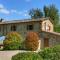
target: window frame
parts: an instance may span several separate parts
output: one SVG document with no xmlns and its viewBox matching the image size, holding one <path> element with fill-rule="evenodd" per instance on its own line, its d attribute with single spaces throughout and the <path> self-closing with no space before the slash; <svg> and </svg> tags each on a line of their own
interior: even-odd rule
<svg viewBox="0 0 60 60">
<path fill-rule="evenodd" d="M 11 31 L 16 31 L 16 25 L 12 25 L 11 27 Z"/>
<path fill-rule="evenodd" d="M 33 30 L 33 24 L 29 24 L 28 26 L 27 24 L 27 30 Z"/>
</svg>

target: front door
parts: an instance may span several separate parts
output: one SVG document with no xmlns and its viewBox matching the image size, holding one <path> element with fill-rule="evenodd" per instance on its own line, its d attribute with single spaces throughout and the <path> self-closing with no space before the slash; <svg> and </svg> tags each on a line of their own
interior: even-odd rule
<svg viewBox="0 0 60 60">
<path fill-rule="evenodd" d="M 44 38 L 44 47 L 49 47 L 49 39 L 48 38 Z"/>
</svg>

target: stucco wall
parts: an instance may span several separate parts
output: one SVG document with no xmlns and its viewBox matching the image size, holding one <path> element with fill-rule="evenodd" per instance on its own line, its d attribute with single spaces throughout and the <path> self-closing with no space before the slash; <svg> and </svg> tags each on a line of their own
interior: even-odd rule
<svg viewBox="0 0 60 60">
<path fill-rule="evenodd" d="M 44 31 L 53 32 L 53 24 L 48 20 L 46 20 L 42 22 L 42 31 Z M 50 31 L 49 29 L 50 27 Z"/>
</svg>

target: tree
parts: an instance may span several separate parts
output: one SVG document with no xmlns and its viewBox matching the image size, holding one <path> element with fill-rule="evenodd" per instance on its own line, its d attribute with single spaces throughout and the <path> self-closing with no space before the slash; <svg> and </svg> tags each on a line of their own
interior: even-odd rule
<svg viewBox="0 0 60 60">
<path fill-rule="evenodd" d="M 39 44 L 38 40 L 39 42 L 39 38 L 36 32 L 29 32 L 27 35 L 25 42 L 25 46 L 28 50 L 32 50 L 33 51 L 37 50 Z"/>
<path fill-rule="evenodd" d="M 21 46 L 22 40 L 23 42 L 21 35 L 19 33 L 15 32 L 11 32 L 7 34 L 5 40 L 3 42 L 4 46 L 4 50 L 16 50 L 20 48 Z"/>
<path fill-rule="evenodd" d="M 50 8 L 50 14 L 49 14 L 51 19 L 54 21 L 54 24 L 57 24 L 59 19 L 58 10 L 54 5 L 51 5 Z"/>
<path fill-rule="evenodd" d="M 43 17 L 43 14 L 40 9 L 36 8 L 38 9 L 31 9 L 29 12 L 29 16 L 30 14 L 31 18 L 36 18 L 34 19 L 39 18 Z"/>
<path fill-rule="evenodd" d="M 48 17 L 49 15 L 49 8 L 46 6 L 44 6 L 44 13 L 45 17 Z"/>
<path fill-rule="evenodd" d="M 54 25 L 58 24 L 59 18 L 58 9 L 54 6 L 56 5 L 51 4 L 53 5 L 47 6 L 49 7 L 45 6 L 44 7 L 44 11 L 45 17 L 50 17 Z"/>
</svg>

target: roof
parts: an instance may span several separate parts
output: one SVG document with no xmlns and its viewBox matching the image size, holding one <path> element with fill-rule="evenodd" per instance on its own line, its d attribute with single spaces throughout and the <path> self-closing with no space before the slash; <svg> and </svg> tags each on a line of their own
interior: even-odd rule
<svg viewBox="0 0 60 60">
<path fill-rule="evenodd" d="M 54 35 L 60 36 L 60 33 L 56 32 L 51 32 L 41 31 L 44 32 Z"/>
<path fill-rule="evenodd" d="M 6 21 L 4 21 L 0 22 L 0 24 L 6 24 L 17 23 L 22 23 L 27 22 L 31 22 L 42 21 L 50 19 L 48 18 L 39 18 L 37 19 L 30 19 L 18 20 Z"/>
</svg>

